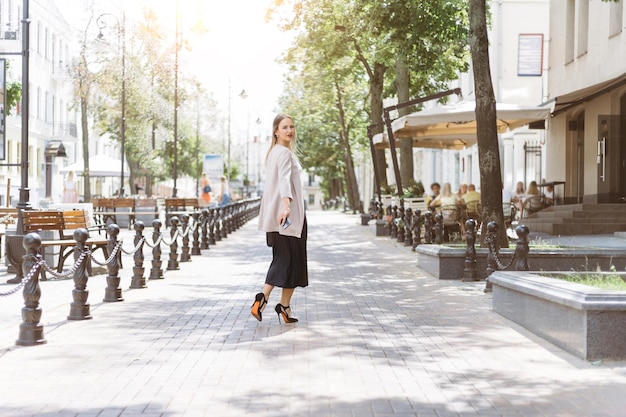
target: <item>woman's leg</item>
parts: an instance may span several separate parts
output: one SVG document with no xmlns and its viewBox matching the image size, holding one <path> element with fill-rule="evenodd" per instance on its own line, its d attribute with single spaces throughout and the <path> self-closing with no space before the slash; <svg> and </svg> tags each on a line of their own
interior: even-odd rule
<svg viewBox="0 0 626 417">
<path fill-rule="evenodd" d="M 265 283 L 262 291 L 265 296 L 265 300 L 269 300 L 270 295 L 274 287 L 274 285 L 269 284 Z"/>
<path fill-rule="evenodd" d="M 282 291 L 281 298 L 281 302 L 280 302 L 283 306 L 288 307 L 290 306 L 290 301 L 294 291 L 294 288 L 283 288 Z"/>
</svg>

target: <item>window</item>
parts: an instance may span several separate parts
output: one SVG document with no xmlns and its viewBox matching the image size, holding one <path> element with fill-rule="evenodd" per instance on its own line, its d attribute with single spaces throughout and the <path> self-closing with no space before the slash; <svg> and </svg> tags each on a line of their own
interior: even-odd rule
<svg viewBox="0 0 626 417">
<path fill-rule="evenodd" d="M 49 92 L 46 91 L 45 93 L 44 110 L 44 122 L 49 122 Z"/>
<path fill-rule="evenodd" d="M 578 41 L 577 56 L 582 56 L 588 52 L 588 36 L 589 14 L 589 1 L 585 0 L 578 2 Z"/>
<path fill-rule="evenodd" d="M 575 0 L 567 0 L 566 11 L 565 20 L 566 18 L 565 27 L 565 63 L 573 62 L 574 58 L 574 51 L 575 39 L 574 35 L 575 31 Z"/>
<path fill-rule="evenodd" d="M 40 113 L 41 105 L 41 99 L 42 101 L 41 92 L 41 88 L 39 87 L 38 86 L 37 91 L 36 107 L 36 111 L 35 113 L 37 118 L 40 119 L 41 117 L 41 111 Z"/>
<path fill-rule="evenodd" d="M 609 36 L 613 36 L 617 35 L 622 32 L 623 12 L 623 1 L 621 0 L 618 2 L 610 2 L 610 13 L 609 32 Z"/>
<path fill-rule="evenodd" d="M 314 206 L 315 202 L 315 195 L 313 194 L 309 194 L 308 197 L 308 202 L 309 206 Z"/>
</svg>

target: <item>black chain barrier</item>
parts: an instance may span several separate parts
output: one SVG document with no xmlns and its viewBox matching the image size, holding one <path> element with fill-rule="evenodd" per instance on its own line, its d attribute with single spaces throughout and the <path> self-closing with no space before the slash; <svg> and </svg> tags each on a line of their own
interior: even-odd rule
<svg viewBox="0 0 626 417">
<path fill-rule="evenodd" d="M 49 280 L 73 279 L 74 285 L 68 320 L 87 320 L 92 318 L 88 301 L 89 292 L 87 288 L 88 279 L 92 274 L 92 263 L 107 267 L 108 273 L 106 277 L 107 284 L 103 302 L 116 302 L 123 301 L 120 285 L 119 270 L 122 266 L 122 253 L 133 256 L 133 272 L 130 288 L 146 288 L 143 247 L 147 246 L 152 249 L 152 266 L 149 279 L 163 279 L 164 275 L 161 266 L 162 244 L 169 246 L 169 261 L 167 269 L 179 269 L 178 252 L 178 240 L 182 241 L 180 262 L 191 262 L 191 255 L 201 255 L 200 249 L 207 249 L 258 215 L 260 204 L 260 198 L 256 198 L 232 203 L 224 207 L 205 209 L 188 214 L 181 214 L 182 224 L 177 216 L 170 216 L 170 240 L 165 239 L 161 230 L 162 224 L 159 219 L 153 220 L 152 243 L 142 235 L 145 228 L 144 222 L 138 220 L 134 222 L 135 233 L 132 249 L 124 249 L 122 240 L 118 240 L 120 229 L 117 224 L 109 224 L 106 228 L 108 238 L 104 262 L 95 258 L 88 244 L 89 232 L 83 228 L 75 230 L 73 235 L 76 245 L 73 251 L 74 263 L 70 268 L 62 272 L 58 272 L 47 264 L 40 253 L 41 249 L 42 239 L 38 233 L 30 233 L 24 236 L 22 243 L 26 253 L 22 256 L 21 269 L 22 279 L 8 291 L 0 293 L 0 298 L 9 296 L 23 290 L 24 304 L 22 311 L 23 320 L 16 345 L 29 346 L 46 343 L 43 333 L 43 326 L 40 322 L 42 311 L 38 304 L 41 294 L 39 275 L 44 271 L 50 275 Z"/>
</svg>

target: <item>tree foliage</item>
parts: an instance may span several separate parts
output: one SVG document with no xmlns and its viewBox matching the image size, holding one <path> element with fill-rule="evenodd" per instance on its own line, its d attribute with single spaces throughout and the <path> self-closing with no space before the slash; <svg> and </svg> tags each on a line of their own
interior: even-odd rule
<svg viewBox="0 0 626 417">
<path fill-rule="evenodd" d="M 320 161 L 328 153 L 334 153 L 337 158 L 347 158 L 346 147 L 359 142 L 364 143 L 367 124 L 377 125 L 378 132 L 382 131 L 383 98 L 418 96 L 432 93 L 443 88 L 446 82 L 456 77 L 457 71 L 467 69 L 468 50 L 467 39 L 468 26 L 466 0 L 436 0 L 416 1 L 390 0 L 382 2 L 363 0 L 293 0 L 288 2 L 278 1 L 268 14 L 281 24 L 283 30 L 298 30 L 300 34 L 285 60 L 292 64 L 292 71 L 299 72 L 301 80 L 292 77 L 289 82 L 297 81 L 301 88 L 296 99 L 303 102 L 301 110 L 311 112 L 314 106 L 326 106 L 324 110 L 316 110 L 318 123 L 324 124 L 325 128 L 311 127 L 311 130 L 331 130 L 323 138 L 339 138 L 327 144 L 334 147 L 328 150 L 318 146 L 311 150 L 321 154 Z M 319 91 L 334 92 L 333 84 L 341 87 L 354 86 L 359 98 L 350 98 L 350 112 L 358 115 L 358 129 L 354 131 L 353 121 L 345 125 L 352 133 L 346 142 L 339 140 L 346 132 L 337 116 L 339 112 L 337 99 L 321 98 Z M 399 94 L 391 68 L 395 67 L 399 56 L 408 68 L 406 90 Z M 382 185 L 387 185 L 385 151 L 377 151 L 378 173 Z M 303 88 L 315 78 L 315 88 Z M 325 77 L 317 76 L 323 70 Z M 327 175 L 334 171 L 334 167 L 329 169 Z M 298 88 L 288 83 L 288 88 Z M 349 159 L 342 161 L 349 166 Z M 411 148 L 404 152 L 412 154 Z"/>
</svg>

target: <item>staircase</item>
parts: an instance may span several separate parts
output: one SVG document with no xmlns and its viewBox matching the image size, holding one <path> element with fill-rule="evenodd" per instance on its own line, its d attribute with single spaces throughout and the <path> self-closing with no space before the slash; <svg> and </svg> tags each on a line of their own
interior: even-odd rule
<svg viewBox="0 0 626 417">
<path fill-rule="evenodd" d="M 573 204 L 549 207 L 520 220 L 519 223 L 527 225 L 531 232 L 542 233 L 553 235 L 578 235 L 601 234 L 611 234 L 622 231 L 626 231 L 626 204 Z"/>
</svg>

